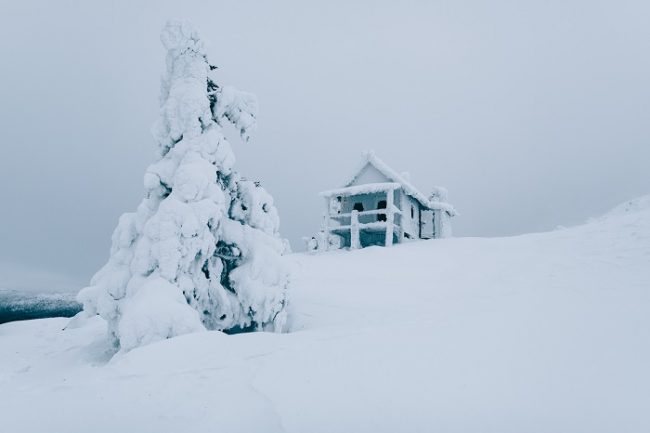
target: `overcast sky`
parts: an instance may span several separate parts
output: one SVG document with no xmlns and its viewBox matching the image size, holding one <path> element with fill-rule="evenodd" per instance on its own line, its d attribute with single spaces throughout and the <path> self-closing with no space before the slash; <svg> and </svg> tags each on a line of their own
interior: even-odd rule
<svg viewBox="0 0 650 433">
<path fill-rule="evenodd" d="M 445 186 L 461 215 L 453 221 L 456 236 L 498 236 L 545 230 L 581 222 L 625 200 L 650 193 L 650 8 L 648 0 L 472 1 L 203 1 L 103 1 L 1 0 L 0 15 L 0 118 L 2 149 L 0 156 L 0 261 L 71 275 L 83 284 L 107 259 L 111 235 L 121 213 L 134 210 L 143 196 L 143 171 L 154 158 L 154 143 L 149 131 L 157 115 L 159 82 L 165 64 L 159 33 L 167 18 L 190 18 L 209 41 L 211 61 L 220 67 L 220 81 L 257 94 L 260 104 L 259 128 L 251 143 L 231 139 L 242 175 L 259 180 L 274 196 L 282 218 L 282 231 L 296 249 L 302 249 L 300 237 L 317 231 L 323 206 L 317 192 L 339 186 L 359 162 L 362 150 L 372 149 L 397 171 L 410 171 L 413 183 L 427 194 L 435 184 Z"/>
</svg>

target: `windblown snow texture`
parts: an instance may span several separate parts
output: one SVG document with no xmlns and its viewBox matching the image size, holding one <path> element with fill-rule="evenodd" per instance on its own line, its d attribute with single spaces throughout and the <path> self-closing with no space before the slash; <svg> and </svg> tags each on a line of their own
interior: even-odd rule
<svg viewBox="0 0 650 433">
<path fill-rule="evenodd" d="M 285 320 L 286 289 L 289 271 L 281 255 L 285 245 L 279 234 L 279 218 L 270 195 L 257 184 L 243 179 L 233 168 L 235 157 L 221 127 L 227 123 L 233 124 L 245 141 L 256 126 L 257 102 L 253 95 L 217 85 L 210 76 L 214 67 L 209 64 L 199 34 L 186 22 L 169 22 L 163 30 L 161 40 L 167 50 L 166 73 L 162 81 L 160 115 L 152 130 L 161 157 L 146 169 L 144 180 L 146 195 L 135 213 L 123 214 L 113 235 L 109 261 L 93 278 L 90 286 L 81 291 L 78 297 L 88 315 L 98 314 L 107 320 L 110 332 L 124 350 L 165 338 L 206 329 L 262 329 L 281 330 Z"/>
</svg>

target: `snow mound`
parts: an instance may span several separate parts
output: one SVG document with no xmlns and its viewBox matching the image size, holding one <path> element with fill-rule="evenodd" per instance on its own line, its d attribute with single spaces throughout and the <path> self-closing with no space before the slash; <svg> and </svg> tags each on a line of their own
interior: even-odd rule
<svg viewBox="0 0 650 433">
<path fill-rule="evenodd" d="M 176 287 L 160 277 L 155 277 L 148 280 L 125 306 L 119 326 L 121 348 L 125 351 L 160 340 L 166 339 L 175 336 L 205 330 L 197 312 L 188 305 L 183 295 L 178 291 Z"/>
<path fill-rule="evenodd" d="M 627 215 L 638 213 L 650 213 L 650 195 L 646 195 L 623 203 L 617 206 L 611 210 L 601 217 L 601 219 L 608 219 L 617 217 Z"/>
</svg>

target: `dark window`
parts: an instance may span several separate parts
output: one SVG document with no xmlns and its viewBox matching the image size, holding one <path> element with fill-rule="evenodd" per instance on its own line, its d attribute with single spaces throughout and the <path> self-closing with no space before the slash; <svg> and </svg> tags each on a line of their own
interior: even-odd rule
<svg viewBox="0 0 650 433">
<path fill-rule="evenodd" d="M 359 202 L 358 202 L 354 204 L 353 209 L 359 212 L 363 212 L 364 210 L 363 204 Z"/>
<path fill-rule="evenodd" d="M 377 209 L 386 209 L 387 205 L 387 204 L 386 200 L 381 200 L 378 202 Z M 388 219 L 387 218 L 386 214 L 377 214 L 377 221 L 385 221 Z"/>
<path fill-rule="evenodd" d="M 414 218 L 415 212 L 414 206 L 411 206 L 411 218 Z"/>
</svg>

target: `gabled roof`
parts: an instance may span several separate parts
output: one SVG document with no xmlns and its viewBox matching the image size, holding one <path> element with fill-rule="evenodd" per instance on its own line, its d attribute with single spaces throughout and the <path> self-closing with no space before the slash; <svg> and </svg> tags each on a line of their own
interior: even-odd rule
<svg viewBox="0 0 650 433">
<path fill-rule="evenodd" d="M 457 214 L 456 210 L 449 204 L 437 201 L 431 201 L 423 194 L 413 186 L 410 182 L 397 172 L 392 169 L 371 151 L 363 152 L 363 158 L 362 162 L 349 180 L 343 185 L 348 188 L 358 177 L 366 166 L 370 164 L 392 182 L 399 184 L 406 194 L 414 198 L 424 206 L 430 209 L 440 210 L 444 210 L 452 216 Z"/>
<path fill-rule="evenodd" d="M 388 182 L 384 183 L 371 183 L 360 185 L 344 187 L 321 192 L 320 195 L 324 197 L 329 197 L 339 195 L 347 195 L 370 194 L 380 192 L 392 191 L 401 188 L 401 184 L 392 182 Z"/>
</svg>

